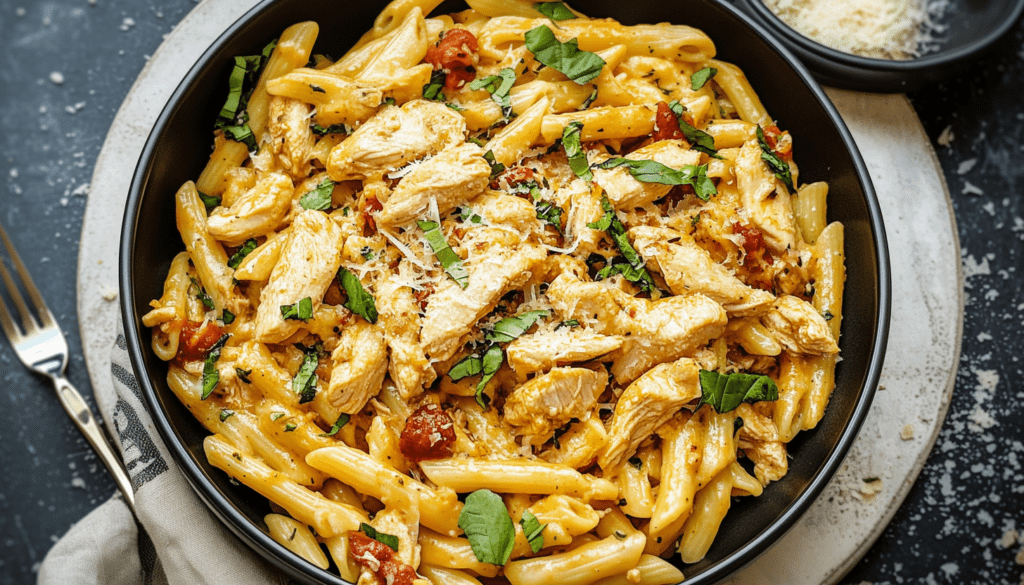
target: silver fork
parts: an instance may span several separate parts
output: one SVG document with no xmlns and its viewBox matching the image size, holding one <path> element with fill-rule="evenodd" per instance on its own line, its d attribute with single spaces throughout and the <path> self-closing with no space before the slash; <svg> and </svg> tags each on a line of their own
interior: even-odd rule
<svg viewBox="0 0 1024 585">
<path fill-rule="evenodd" d="M 53 384 L 64 409 L 91 445 L 115 480 L 129 506 L 134 510 L 134 493 L 127 472 L 103 434 L 82 396 L 64 376 L 69 352 L 65 338 L 4 230 L 0 225 L 0 237 L 3 241 L 18 275 L 38 317 L 32 315 L 9 272 L 0 261 L 0 275 L 21 318 L 20 325 L 16 323 L 0 297 L 0 324 L 20 360 L 30 369 L 49 378 Z"/>
</svg>

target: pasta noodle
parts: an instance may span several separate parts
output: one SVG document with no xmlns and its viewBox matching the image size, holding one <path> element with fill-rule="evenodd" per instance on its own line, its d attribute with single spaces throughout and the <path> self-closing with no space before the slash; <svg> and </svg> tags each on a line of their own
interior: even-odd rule
<svg viewBox="0 0 1024 585">
<path fill-rule="evenodd" d="M 203 442 L 209 463 L 275 504 L 264 520 L 270 537 L 304 560 L 358 583 L 472 585 L 498 578 L 514 585 L 669 584 L 684 579 L 678 564 L 701 561 L 725 522 L 733 496 L 758 496 L 788 471 L 786 443 L 821 422 L 835 384 L 845 276 L 842 224 L 827 221 L 828 183 L 800 184 L 790 134 L 778 128 L 739 67 L 715 59 L 715 44 L 697 28 L 667 24 L 626 26 L 611 20 L 588 18 L 555 1 L 541 6 L 525 0 L 469 0 L 470 11 L 434 16 L 439 0 L 394 0 L 355 46 L 336 61 L 312 53 L 319 26 L 311 22 L 293 24 L 247 74 L 235 131 L 219 124 L 207 168 L 175 194 L 175 218 L 185 249 L 171 263 L 161 296 L 143 318 L 174 394 L 212 434 Z M 483 550 L 481 537 L 507 543 L 507 552 Z M 249 131 L 256 141 L 253 151 L 236 133 Z"/>
</svg>

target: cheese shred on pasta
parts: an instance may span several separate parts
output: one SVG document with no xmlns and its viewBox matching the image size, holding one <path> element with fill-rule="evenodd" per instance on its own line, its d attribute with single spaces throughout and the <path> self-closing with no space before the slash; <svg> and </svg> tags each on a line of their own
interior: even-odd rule
<svg viewBox="0 0 1024 585">
<path fill-rule="evenodd" d="M 214 152 L 198 183 L 186 182 L 175 195 L 176 220 L 184 245 L 143 323 L 152 329 L 153 351 L 168 363 L 168 386 L 211 433 L 204 445 L 211 464 L 274 503 L 267 521 L 274 538 L 316 566 L 327 567 L 326 550 L 342 578 L 388 584 L 475 582 L 477 577 L 504 578 L 513 585 L 558 582 L 585 584 L 606 578 L 653 584 L 681 581 L 680 565 L 704 558 L 735 496 L 756 496 L 787 474 L 787 442 L 820 422 L 834 386 L 845 277 L 842 224 L 826 221 L 827 183 L 803 183 L 793 157 L 796 140 L 777 126 L 738 67 L 716 60 L 713 41 L 694 27 L 665 24 L 630 26 L 580 15 L 559 4 L 542 7 L 504 0 L 470 0 L 472 9 L 452 15 L 429 15 L 438 1 L 389 4 L 375 28 L 337 62 L 311 53 L 319 28 L 311 21 L 287 28 L 259 70 L 246 110 L 214 132 Z M 249 131 L 260 150 L 251 152 L 233 136 Z"/>
</svg>

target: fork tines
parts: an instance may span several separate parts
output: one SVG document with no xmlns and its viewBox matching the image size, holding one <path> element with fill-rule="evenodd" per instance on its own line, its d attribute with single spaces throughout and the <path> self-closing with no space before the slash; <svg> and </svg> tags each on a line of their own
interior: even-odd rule
<svg viewBox="0 0 1024 585">
<path fill-rule="evenodd" d="M 4 281 L 9 296 L 21 318 L 20 324 L 14 321 L 1 295 L 0 298 L 0 323 L 5 333 L 12 341 L 26 335 L 30 335 L 40 328 L 50 327 L 54 325 L 54 319 L 43 300 L 30 275 L 6 233 L 0 224 L 0 236 L 24 290 L 36 311 L 36 316 L 31 313 L 15 281 L 0 258 L 0 277 Z"/>
</svg>

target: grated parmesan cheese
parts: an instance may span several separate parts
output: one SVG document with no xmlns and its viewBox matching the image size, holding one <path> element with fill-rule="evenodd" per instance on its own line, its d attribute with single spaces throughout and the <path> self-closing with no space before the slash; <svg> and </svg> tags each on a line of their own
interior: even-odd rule
<svg viewBox="0 0 1024 585">
<path fill-rule="evenodd" d="M 895 60 L 905 60 L 918 57 L 937 48 L 938 36 L 947 28 L 937 22 L 948 6 L 948 0 L 852 0 L 841 2 L 833 0 L 763 0 L 766 7 L 792 28 L 815 41 L 840 51 L 865 57 Z"/>
</svg>

